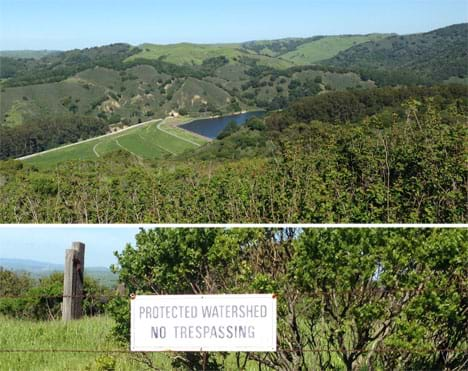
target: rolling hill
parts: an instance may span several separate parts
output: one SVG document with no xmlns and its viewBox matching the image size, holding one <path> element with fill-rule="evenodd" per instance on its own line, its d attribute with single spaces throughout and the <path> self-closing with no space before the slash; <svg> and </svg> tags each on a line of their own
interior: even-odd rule
<svg viewBox="0 0 468 371">
<path fill-rule="evenodd" d="M 62 272 L 64 269 L 64 265 L 27 259 L 22 259 L 0 258 L 0 268 L 18 272 L 24 272 L 35 278 L 41 278 L 49 275 L 55 272 Z M 115 285 L 118 281 L 117 275 L 111 272 L 109 268 L 105 267 L 85 267 L 85 273 L 105 285 L 110 287 Z"/>
<path fill-rule="evenodd" d="M 345 36 L 321 36 L 309 38 L 251 42 L 235 44 L 197 44 L 183 43 L 170 45 L 143 44 L 136 47 L 126 44 L 112 44 L 107 46 L 60 52 L 38 51 L 5 51 L 0 54 L 0 88 L 0 125 L 16 126 L 24 123 L 27 117 L 36 117 L 46 114 L 63 114 L 68 112 L 96 115 L 113 122 L 121 118 L 132 124 L 147 117 L 163 117 L 173 110 L 183 109 L 193 113 L 202 111 L 231 113 L 234 108 L 248 109 L 271 103 L 277 95 L 288 98 L 291 70 L 296 65 L 309 65 L 358 43 L 386 37 L 382 35 Z M 268 74 L 281 75 L 286 79 L 280 84 L 270 84 L 271 89 L 264 89 L 262 85 L 256 87 L 258 79 Z M 324 84 L 321 90 L 338 88 L 333 84 Z M 297 91 L 290 94 L 295 98 Z"/>
<path fill-rule="evenodd" d="M 386 34 L 372 34 L 368 35 L 331 36 L 323 37 L 317 40 L 310 41 L 299 46 L 294 50 L 280 56 L 281 58 L 292 62 L 298 65 L 312 64 L 317 63 L 330 58 L 336 55 L 340 52 L 365 42 L 380 40 L 390 36 Z"/>
<path fill-rule="evenodd" d="M 19 157 L 62 144 L 84 139 L 92 135 L 55 135 L 51 143 L 33 130 L 37 121 L 57 121 L 57 117 L 90 117 L 100 120 L 95 126 L 127 126 L 166 117 L 173 111 L 192 117 L 225 114 L 252 109 L 281 110 L 295 100 L 328 92 L 372 88 L 376 86 L 407 84 L 425 84 L 468 81 L 468 58 L 466 45 L 468 24 L 460 24 L 421 34 L 403 36 L 382 34 L 325 36 L 249 42 L 236 44 L 196 44 L 184 43 L 172 45 L 143 44 L 139 46 L 119 43 L 105 46 L 47 54 L 39 59 L 22 59 L 0 56 L 0 135 L 6 138 L 21 136 L 18 146 L 10 140 L 9 149 L 0 151 L 0 158 Z M 93 158 L 94 154 L 87 141 L 80 146 L 86 150 L 68 148 L 61 154 L 66 158 Z M 106 153 L 126 146 L 119 140 L 98 146 Z M 141 148 L 140 153 L 130 151 L 145 159 L 149 152 Z M 154 150 L 151 157 L 155 158 L 164 157 L 163 152 Z M 34 145 L 41 140 L 41 149 Z"/>
<path fill-rule="evenodd" d="M 38 273 L 50 272 L 63 270 L 63 265 L 59 264 L 49 263 L 32 260 L 24 259 L 18 259 L 0 258 L 0 267 L 3 267 L 5 269 L 17 271 L 21 271 L 33 273 L 33 272 Z"/>
<path fill-rule="evenodd" d="M 197 46 L 191 45 L 184 56 L 199 56 L 191 65 L 186 65 L 180 53 L 185 49 L 184 45 L 174 48 L 175 54 L 161 61 L 160 54 L 152 54 L 144 50 L 127 58 L 133 52 L 120 50 L 115 53 L 122 56 L 114 65 L 101 56 L 111 52 L 91 52 L 84 50 L 82 58 L 88 62 L 79 63 L 68 69 L 68 61 L 73 57 L 65 52 L 62 56 L 63 62 L 62 75 L 55 75 L 55 82 L 49 78 L 58 67 L 44 70 L 49 63 L 58 64 L 57 56 L 44 58 L 35 68 L 30 66 L 31 61 L 25 62 L 25 66 L 17 66 L 16 75 L 4 80 L 0 94 L 0 125 L 17 126 L 30 119 L 48 114 L 57 115 L 68 113 L 97 116 L 111 123 L 122 122 L 126 124 L 135 124 L 149 118 L 165 117 L 173 110 L 183 110 L 194 115 L 207 112 L 216 113 L 227 113 L 260 107 L 265 108 L 281 108 L 290 99 L 327 90 L 335 90 L 372 85 L 361 80 L 359 76 L 317 67 L 294 67 L 292 62 L 244 51 L 230 58 L 223 56 L 210 57 L 213 51 L 229 54 L 228 49 L 234 53 L 237 49 Z M 311 90 L 309 77 L 321 75 L 320 83 Z M 37 73 L 21 72 L 29 67 Z M 170 45 L 163 50 L 173 50 Z M 199 49 L 200 53 L 196 54 L 195 49 Z"/>
<path fill-rule="evenodd" d="M 45 56 L 52 54 L 60 53 L 60 51 L 50 50 L 3 50 L 5 51 L 0 51 L 0 57 L 7 57 L 21 59 L 39 59 Z"/>
<path fill-rule="evenodd" d="M 383 39 L 391 35 L 389 34 L 370 34 L 366 35 L 349 35 L 327 36 L 317 36 L 309 38 L 294 38 L 265 41 L 254 41 L 243 43 L 242 47 L 259 54 L 274 57 L 278 57 L 285 61 L 289 61 L 297 65 L 310 65 L 332 57 L 340 52 L 358 44 L 370 41 Z"/>
<path fill-rule="evenodd" d="M 261 65 L 281 69 L 293 66 L 294 64 L 288 61 L 261 54 L 256 53 L 244 48 L 239 44 L 202 44 L 180 43 L 169 45 L 145 44 L 139 46 L 142 51 L 127 58 L 125 61 L 129 62 L 140 59 L 156 60 L 160 60 L 177 65 L 184 65 L 201 66 L 207 60 L 220 57 L 225 58 L 231 63 L 238 64 L 242 64 L 242 58 L 251 58 Z"/>
</svg>

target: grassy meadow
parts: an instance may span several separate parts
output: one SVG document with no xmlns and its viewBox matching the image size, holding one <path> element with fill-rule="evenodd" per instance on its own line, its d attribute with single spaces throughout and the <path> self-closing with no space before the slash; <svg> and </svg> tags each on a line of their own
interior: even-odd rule
<svg viewBox="0 0 468 371">
<path fill-rule="evenodd" d="M 201 65 L 207 59 L 223 56 L 234 62 L 238 61 L 243 57 L 249 57 L 255 59 L 259 64 L 281 69 L 291 67 L 293 64 L 289 61 L 273 58 L 263 55 L 258 55 L 241 48 L 241 44 L 203 44 L 179 43 L 170 45 L 144 44 L 140 46 L 142 51 L 127 58 L 125 61 L 130 62 L 141 58 L 146 59 L 161 59 L 167 62 L 179 65 Z"/>
<path fill-rule="evenodd" d="M 36 321 L 18 320 L 5 317 L 1 317 L 0 340 L 0 370 L 106 370 L 110 369 L 125 370 L 143 370 L 143 364 L 132 359 L 138 356 L 125 353 L 106 353 L 106 351 L 124 351 L 128 349 L 112 340 L 110 335 L 113 324 L 113 320 L 105 316 L 85 318 L 66 324 L 59 320 L 55 321 Z M 164 355 L 154 354 L 152 359 L 157 359 L 157 364 L 165 368 L 170 368 L 170 361 Z M 102 353 L 82 352 L 77 353 L 69 352 L 56 352 L 55 349 L 103 351 Z M 1 352 L 7 349 L 24 350 L 45 350 L 45 352 Z"/>
<path fill-rule="evenodd" d="M 235 44 L 216 44 L 208 45 L 185 43 L 180 43 L 176 44 L 168 45 L 146 44 L 140 46 L 142 51 L 129 57 L 126 61 L 130 61 L 141 58 L 150 59 L 156 59 L 163 58 L 165 61 L 176 64 L 188 64 L 201 65 L 205 59 L 220 56 L 224 56 L 230 59 L 240 56 L 242 52 L 238 50 L 239 45 Z"/>
<path fill-rule="evenodd" d="M 114 321 L 105 315 L 98 317 L 87 317 L 64 324 L 61 320 L 51 321 L 33 321 L 13 319 L 6 317 L 0 317 L 1 324 L 0 331 L 0 371 L 40 370 L 55 371 L 72 370 L 76 371 L 87 370 L 145 370 L 149 369 L 141 360 L 142 356 L 138 353 L 127 353 L 127 346 L 120 344 L 113 339 L 111 333 Z M 162 370 L 171 369 L 171 361 L 166 353 L 147 353 L 154 366 Z M 235 353 L 230 353 L 224 361 L 224 370 L 237 370 Z M 257 362 L 248 362 L 244 370 L 258 370 Z M 5 350 L 44 350 L 44 352 L 2 352 Z M 59 352 L 53 350 L 83 350 L 83 352 Z M 94 352 L 84 352 L 90 350 Z"/>
<path fill-rule="evenodd" d="M 60 162 L 79 159 L 86 160 L 97 158 L 118 150 L 124 150 L 142 159 L 152 159 L 163 158 L 168 156 L 181 154 L 186 150 L 195 148 L 207 142 L 204 138 L 191 133 L 185 130 L 175 127 L 175 124 L 190 121 L 187 119 L 167 119 L 165 120 L 156 120 L 152 121 L 147 124 L 121 132 L 117 132 L 111 135 L 75 144 L 70 146 L 66 146 L 25 159 L 26 163 L 37 166 L 39 168 L 49 168 L 54 166 Z"/>
</svg>

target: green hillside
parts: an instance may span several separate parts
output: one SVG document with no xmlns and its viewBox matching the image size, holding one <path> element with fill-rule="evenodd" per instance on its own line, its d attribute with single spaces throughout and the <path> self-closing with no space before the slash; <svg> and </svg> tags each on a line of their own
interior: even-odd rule
<svg viewBox="0 0 468 371">
<path fill-rule="evenodd" d="M 202 44 L 180 43 L 169 45 L 145 44 L 138 46 L 142 51 L 124 60 L 127 62 L 140 58 L 147 59 L 161 59 L 167 62 L 180 65 L 185 64 L 200 65 L 207 59 L 222 56 L 232 60 L 246 53 L 240 49 L 238 44 Z"/>
<path fill-rule="evenodd" d="M 0 120 L 4 120 L 9 126 L 14 126 L 22 123 L 25 116 L 38 116 L 46 112 L 50 114 L 63 114 L 73 110 L 79 113 L 84 113 L 92 107 L 98 99 L 106 96 L 106 91 L 104 87 L 92 84 L 86 85 L 79 80 L 75 79 L 70 79 L 61 82 L 22 86 L 8 88 L 1 94 L 0 109 Z"/>
<path fill-rule="evenodd" d="M 208 141 L 201 137 L 173 127 L 174 123 L 180 123 L 181 120 L 169 119 L 164 121 L 160 120 L 156 120 L 122 132 L 117 132 L 111 135 L 81 142 L 71 145 L 61 147 L 26 158 L 23 162 L 42 168 L 47 168 L 52 167 L 59 163 L 72 160 L 90 160 L 105 156 L 113 152 L 121 150 L 129 153 L 140 159 L 158 159 L 180 154 L 189 149 L 197 148 Z M 184 131 L 183 135 L 179 132 Z"/>
<path fill-rule="evenodd" d="M 169 116 L 173 111 L 191 117 L 226 114 L 251 109 L 279 110 L 298 99 L 330 92 L 352 89 L 365 89 L 386 85 L 448 83 L 466 83 L 468 76 L 468 57 L 466 50 L 468 24 L 460 24 L 422 34 L 402 36 L 390 36 L 381 34 L 326 36 L 248 42 L 240 44 L 196 44 L 184 43 L 172 45 L 143 44 L 137 48 L 125 43 L 49 54 L 39 59 L 18 59 L 0 56 L 0 134 L 7 144 L 0 148 L 0 158 L 19 157 L 88 138 L 107 132 L 112 125 L 128 126 Z M 88 129 L 70 128 L 70 122 L 84 122 L 81 117 L 95 120 Z M 54 121 L 54 139 L 48 140 L 47 121 Z M 63 130 L 55 124 L 65 120 Z M 119 147 L 115 141 L 109 148 Z M 140 157 L 148 157 L 144 150 Z M 154 157 L 161 156 L 156 150 Z"/>
<path fill-rule="evenodd" d="M 435 30 L 430 32 L 400 36 L 393 36 L 380 40 L 363 43 L 341 52 L 326 62 L 327 65 L 351 69 L 363 72 L 371 78 L 379 79 L 381 83 L 397 83 L 414 82 L 418 83 L 439 82 L 455 77 L 462 79 L 468 77 L 468 55 L 467 51 L 468 29 L 468 22 Z"/>
<path fill-rule="evenodd" d="M 60 164 L 66 155 L 54 159 L 34 157 L 39 170 L 19 160 L 0 161 L 0 221 L 7 223 L 164 223 L 262 222 L 369 223 L 460 223 L 466 220 L 466 123 L 468 100 L 465 86 L 444 85 L 432 87 L 407 87 L 364 89 L 325 93 L 300 99 L 283 111 L 267 113 L 265 117 L 247 123 L 237 132 L 198 151 L 164 160 L 139 161 L 131 152 L 143 158 L 147 148 L 157 153 L 152 142 L 142 148 L 145 139 L 157 137 L 161 133 L 136 138 L 132 130 L 142 133 L 146 128 L 132 128 L 125 139 L 116 136 L 105 142 L 86 143 L 86 157 L 93 158 L 93 147 L 99 154 L 111 151 L 89 161 L 72 161 Z M 167 149 L 169 137 L 155 143 Z M 172 130 L 164 126 L 159 129 Z"/>
<path fill-rule="evenodd" d="M 287 99 L 279 105 L 283 108 L 288 99 L 316 93 L 326 90 L 332 90 L 369 85 L 356 76 L 350 80 L 349 75 L 320 68 L 316 69 L 315 75 L 323 75 L 323 86 L 307 90 L 299 86 L 309 84 L 310 74 L 297 73 L 311 68 L 281 68 L 292 64 L 282 60 L 259 55 L 249 55 L 236 61 L 227 61 L 212 65 L 209 61 L 196 70 L 186 70 L 174 64 L 160 65 L 160 61 L 140 60 L 123 65 L 124 69 L 115 69 L 97 65 L 74 74 L 58 82 L 33 83 L 15 85 L 14 80 L 6 80 L 7 84 L 0 90 L 0 124 L 12 127 L 45 115 L 79 114 L 97 116 L 111 124 L 121 121 L 125 124 L 134 124 L 152 118 L 165 117 L 172 111 L 186 110 L 193 115 L 208 112 L 217 114 L 234 112 L 244 109 L 278 107 L 278 99 Z M 333 75 L 333 82 L 324 77 Z"/>
<path fill-rule="evenodd" d="M 303 77 L 292 68 L 296 65 L 315 63 L 357 43 L 381 38 L 385 35 L 366 35 L 362 36 L 324 36 L 266 41 L 256 41 L 239 44 L 197 44 L 183 43 L 171 45 L 144 44 L 138 47 L 125 44 L 115 44 L 99 47 L 44 54 L 41 59 L 16 59 L 0 54 L 2 67 L 0 71 L 0 125 L 13 127 L 46 115 L 76 114 L 97 116 L 111 124 L 115 123 L 134 124 L 152 118 L 164 117 L 174 110 L 184 109 L 194 115 L 201 112 L 228 113 L 242 109 L 263 108 L 283 108 L 288 100 L 320 92 L 368 85 L 360 79 L 350 79 L 347 75 L 337 76 L 341 72 L 322 70 L 323 84 L 312 88 L 307 76 Z M 335 75 L 330 79 L 324 78 L 327 73 Z"/>
<path fill-rule="evenodd" d="M 299 46 L 294 50 L 281 55 L 281 58 L 295 63 L 299 65 L 312 64 L 333 57 L 339 53 L 351 47 L 365 42 L 381 40 L 389 36 L 385 34 L 369 34 L 371 35 L 329 36 L 325 37 L 305 43 Z"/>
<path fill-rule="evenodd" d="M 232 63 L 242 63 L 242 58 L 248 57 L 256 60 L 259 64 L 276 68 L 286 68 L 292 66 L 292 63 L 282 60 L 263 55 L 258 55 L 242 48 L 240 44 L 202 44 L 181 43 L 169 45 L 145 44 L 138 46 L 142 51 L 127 58 L 124 62 L 130 62 L 140 59 L 159 60 L 177 65 L 201 65 L 207 60 L 214 58 L 223 57 Z"/>
</svg>

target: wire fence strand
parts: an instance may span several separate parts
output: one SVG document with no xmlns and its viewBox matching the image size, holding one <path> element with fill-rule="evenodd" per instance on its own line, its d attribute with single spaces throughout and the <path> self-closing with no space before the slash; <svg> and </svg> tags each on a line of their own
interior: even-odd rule
<svg viewBox="0 0 468 371">
<path fill-rule="evenodd" d="M 289 353 L 303 353 L 307 352 L 322 353 L 367 353 L 371 352 L 380 353 L 390 353 L 394 352 L 416 354 L 425 354 L 437 352 L 438 353 L 457 353 L 468 354 L 468 349 L 449 349 L 445 348 L 441 349 L 410 349 L 392 348 L 361 349 L 318 348 L 310 349 L 277 349 L 276 352 Z M 141 353 L 152 353 L 150 352 L 138 352 L 129 350 L 119 349 L 100 350 L 96 349 L 0 349 L 0 353 L 53 353 L 57 352 L 64 353 L 122 353 L 126 354 Z M 168 352 L 169 353 L 173 353 L 177 351 L 162 351 L 162 353 Z M 259 354 L 263 352 L 255 352 Z"/>
<path fill-rule="evenodd" d="M 381 294 L 390 293 L 388 294 L 405 293 L 446 292 L 446 287 L 428 288 L 381 288 L 372 288 L 361 288 L 345 290 L 330 290 L 318 289 L 307 292 L 308 296 L 325 296 L 330 295 L 353 294 L 376 293 Z M 17 294 L 6 294 L 0 295 L 0 299 L 6 298 L 19 299 L 29 299 L 33 298 L 48 299 L 76 298 L 91 299 L 99 299 L 103 300 L 105 299 L 124 298 L 131 299 L 131 297 L 123 294 L 93 294 L 71 295 L 26 295 L 28 296 Z M 461 287 L 458 287 L 458 292 L 464 294 L 468 294 L 468 284 L 460 282 Z"/>
<path fill-rule="evenodd" d="M 275 351 L 279 353 L 371 353 L 389 353 L 412 354 L 447 353 L 468 354 L 468 348 L 464 349 L 452 349 L 448 348 L 438 349 L 414 349 L 387 347 L 370 349 L 351 349 L 329 348 L 297 349 L 290 349 L 280 348 Z M 308 293 L 311 297 L 315 296 L 319 297 L 321 296 L 347 294 L 362 294 L 370 292 L 383 294 L 386 293 L 421 293 L 427 291 L 439 291 L 443 292 L 444 288 L 436 288 L 432 289 L 424 288 L 387 288 L 370 287 L 364 288 L 348 290 L 315 290 Z M 105 353 L 109 354 L 116 353 L 126 354 L 145 353 L 151 352 L 137 352 L 125 349 L 21 349 L 0 349 L 0 353 L 99 353 Z M 94 299 L 103 301 L 118 298 L 131 300 L 130 296 L 118 293 L 111 295 L 88 294 L 80 295 L 22 295 L 10 294 L 0 295 L 0 299 L 54 299 L 73 298 Z M 468 293 L 468 287 L 462 284 L 458 291 L 462 294 Z M 173 354 L 176 351 L 166 351 Z"/>
</svg>

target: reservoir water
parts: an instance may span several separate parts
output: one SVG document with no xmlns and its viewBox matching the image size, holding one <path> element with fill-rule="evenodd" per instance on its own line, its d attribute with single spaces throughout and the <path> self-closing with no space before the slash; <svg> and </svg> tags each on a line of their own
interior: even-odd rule
<svg viewBox="0 0 468 371">
<path fill-rule="evenodd" d="M 223 116 L 222 117 L 203 119 L 198 119 L 193 121 L 186 124 L 180 125 L 180 127 L 186 130 L 214 139 L 218 136 L 221 132 L 231 121 L 235 121 L 237 125 L 241 125 L 253 117 L 259 117 L 264 115 L 266 113 L 263 111 L 253 111 L 240 114 Z"/>
</svg>

